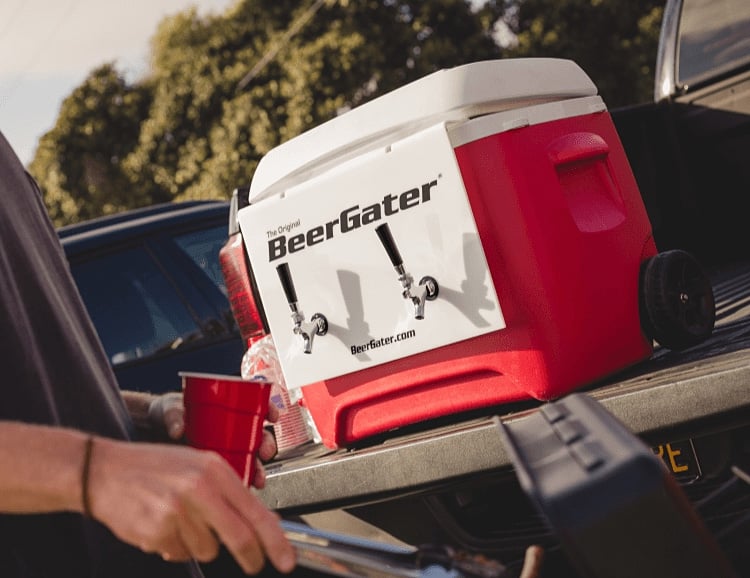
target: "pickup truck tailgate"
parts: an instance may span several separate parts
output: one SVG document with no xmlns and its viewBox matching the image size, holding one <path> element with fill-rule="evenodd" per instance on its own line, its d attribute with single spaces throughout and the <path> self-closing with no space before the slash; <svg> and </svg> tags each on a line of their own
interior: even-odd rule
<svg viewBox="0 0 750 578">
<path fill-rule="evenodd" d="M 370 445 L 333 451 L 314 443 L 300 448 L 267 465 L 268 485 L 258 494 L 268 506 L 288 514 L 352 507 L 407 495 L 428 494 L 482 475 L 510 471 L 511 463 L 491 419 L 496 414 L 504 421 L 518 419 L 538 407 L 539 401 L 525 404 L 494 408 L 481 415 L 470 415 L 451 423 L 439 421 L 373 441 Z M 722 267 L 710 272 L 716 300 L 717 320 L 713 336 L 704 343 L 682 352 L 657 349 L 652 358 L 586 390 L 635 433 L 651 444 L 696 437 L 750 425 L 750 262 Z"/>
</svg>

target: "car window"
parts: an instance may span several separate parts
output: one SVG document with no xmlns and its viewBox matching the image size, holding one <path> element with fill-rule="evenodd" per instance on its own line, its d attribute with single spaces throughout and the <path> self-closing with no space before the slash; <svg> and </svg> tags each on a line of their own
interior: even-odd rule
<svg viewBox="0 0 750 578">
<path fill-rule="evenodd" d="M 680 23 L 678 74 L 678 84 L 690 84 L 712 75 L 734 68 L 750 60 L 750 2 L 746 0 L 685 0 Z"/>
<path fill-rule="evenodd" d="M 227 238 L 227 228 L 225 224 L 217 227 L 195 231 L 175 237 L 175 241 L 182 251 L 195 262 L 214 283 L 219 290 L 227 297 L 227 292 L 219 261 L 219 251 L 226 242 Z"/>
<path fill-rule="evenodd" d="M 108 254 L 104 257 L 71 265 L 72 272 L 84 301 L 109 358 L 113 365 L 149 356 L 157 352 L 176 348 L 200 335 L 199 328 L 177 292 L 145 248 L 141 247 Z"/>
</svg>

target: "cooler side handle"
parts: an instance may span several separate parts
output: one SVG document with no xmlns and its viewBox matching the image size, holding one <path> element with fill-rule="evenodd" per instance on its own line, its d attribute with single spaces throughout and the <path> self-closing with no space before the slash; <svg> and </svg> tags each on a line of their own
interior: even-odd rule
<svg viewBox="0 0 750 578">
<path fill-rule="evenodd" d="M 557 139 L 549 146 L 547 150 L 549 158 L 555 166 L 590 160 L 601 157 L 606 157 L 609 153 L 609 147 L 605 140 L 597 134 L 588 132 L 578 132 L 568 134 Z"/>
</svg>

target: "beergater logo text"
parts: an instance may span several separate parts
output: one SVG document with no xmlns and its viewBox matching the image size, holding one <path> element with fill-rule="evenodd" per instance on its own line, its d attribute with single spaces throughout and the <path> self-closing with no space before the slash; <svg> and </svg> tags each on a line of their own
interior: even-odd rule
<svg viewBox="0 0 750 578">
<path fill-rule="evenodd" d="M 351 355 L 357 355 L 363 353 L 369 350 L 391 345 L 401 341 L 414 338 L 416 335 L 416 330 L 413 329 L 391 336 L 375 339 L 371 339 L 370 341 L 360 345 L 351 345 Z"/>
<path fill-rule="evenodd" d="M 297 220 L 283 225 L 279 225 L 276 229 L 270 229 L 265 232 L 268 239 L 273 238 L 284 233 L 288 233 L 292 230 L 301 226 L 301 219 L 297 219 Z"/>
<path fill-rule="evenodd" d="M 289 237 L 285 234 L 280 234 L 268 240 L 268 254 L 270 262 L 332 238 L 340 233 L 344 234 L 397 213 L 430 201 L 432 189 L 437 186 L 438 181 L 434 180 L 417 187 L 409 189 L 398 195 L 387 193 L 380 202 L 360 209 L 360 205 L 355 205 L 341 211 L 339 217 L 324 224 L 311 228 L 305 232 L 296 234 Z M 290 225 L 300 222 L 296 221 Z"/>
</svg>

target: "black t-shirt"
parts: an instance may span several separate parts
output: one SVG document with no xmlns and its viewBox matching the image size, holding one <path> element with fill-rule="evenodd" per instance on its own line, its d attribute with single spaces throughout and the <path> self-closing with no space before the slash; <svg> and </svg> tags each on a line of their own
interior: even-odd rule
<svg viewBox="0 0 750 578">
<path fill-rule="evenodd" d="M 118 439 L 131 439 L 132 424 L 119 392 L 115 377 L 69 271 L 67 262 L 38 190 L 3 136 L 0 133 L 0 359 L 2 363 L 0 382 L 0 419 L 70 427 Z M 47 515 L 0 515 L 0 576 L 7 578 L 24 577 L 127 578 L 191 576 L 185 566 L 166 563 L 157 556 L 147 555 L 118 541 L 101 525 L 76 514 L 64 513 Z"/>
</svg>

